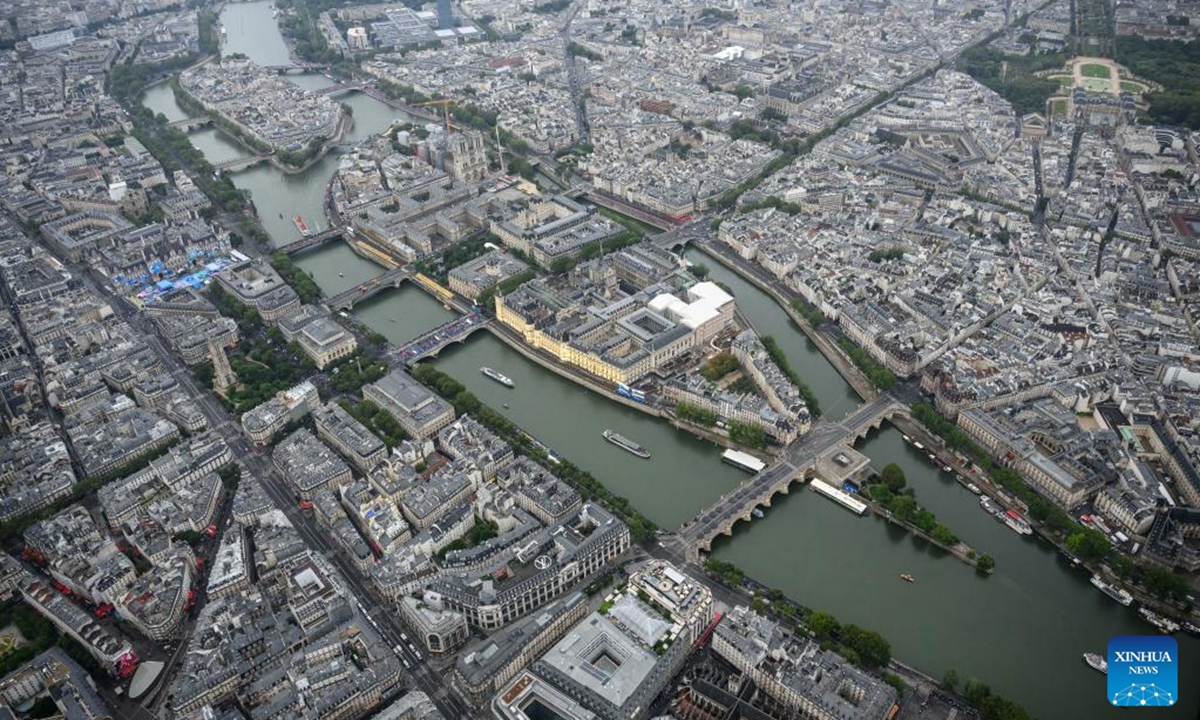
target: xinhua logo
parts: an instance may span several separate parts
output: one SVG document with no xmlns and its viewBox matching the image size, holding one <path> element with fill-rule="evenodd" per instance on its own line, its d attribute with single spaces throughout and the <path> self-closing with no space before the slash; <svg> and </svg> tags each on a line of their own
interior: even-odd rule
<svg viewBox="0 0 1200 720">
<path fill-rule="evenodd" d="M 1164 635 L 1154 636 L 1120 636 L 1112 638 L 1108 646 L 1107 657 L 1107 689 L 1110 704 L 1121 707 L 1173 706 L 1178 698 L 1178 645 L 1174 638 Z"/>
</svg>

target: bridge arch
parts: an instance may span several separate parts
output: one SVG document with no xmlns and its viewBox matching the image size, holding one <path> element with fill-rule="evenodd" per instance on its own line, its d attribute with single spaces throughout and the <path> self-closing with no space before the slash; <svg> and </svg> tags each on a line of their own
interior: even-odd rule
<svg viewBox="0 0 1200 720">
<path fill-rule="evenodd" d="M 477 331 L 485 327 L 485 324 L 477 324 L 462 334 L 448 339 L 433 346 L 428 350 L 412 357 L 406 360 L 406 364 L 410 367 L 423 360 L 438 357 L 440 352 L 451 345 L 457 344 L 461 344 Z"/>
</svg>

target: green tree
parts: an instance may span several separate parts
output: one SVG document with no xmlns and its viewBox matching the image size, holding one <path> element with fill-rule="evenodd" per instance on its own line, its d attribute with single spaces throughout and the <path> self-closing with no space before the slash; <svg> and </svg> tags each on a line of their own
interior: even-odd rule
<svg viewBox="0 0 1200 720">
<path fill-rule="evenodd" d="M 806 626 L 816 635 L 820 638 L 827 638 L 839 630 L 840 624 L 834 616 L 826 612 L 820 611 L 812 611 L 804 621 Z"/>
<path fill-rule="evenodd" d="M 956 671 L 952 668 L 947 670 L 942 679 L 942 687 L 948 691 L 953 692 L 955 691 L 959 683 L 959 677 Z"/>
<path fill-rule="evenodd" d="M 1068 550 L 1073 554 L 1087 562 L 1102 561 L 1112 552 L 1111 544 L 1104 534 L 1092 528 L 1082 528 L 1068 535 L 1065 543 Z"/>
<path fill-rule="evenodd" d="M 1109 563 L 1111 569 L 1117 576 L 1123 579 L 1129 578 L 1135 567 L 1131 559 L 1125 554 L 1118 553 L 1113 556 Z"/>
<path fill-rule="evenodd" d="M 888 463 L 882 470 L 879 477 L 886 487 L 894 493 L 898 493 L 906 486 L 906 477 L 902 468 L 897 463 Z"/>
<path fill-rule="evenodd" d="M 985 553 L 980 555 L 977 562 L 977 567 L 980 571 L 989 572 L 993 570 L 995 566 L 995 562 L 993 558 L 990 554 Z"/>
<path fill-rule="evenodd" d="M 841 629 L 841 640 L 844 645 L 852 649 L 857 653 L 862 664 L 871 669 L 885 668 L 891 659 L 890 645 L 879 633 L 865 629 L 853 624 L 844 624 Z"/>
<path fill-rule="evenodd" d="M 1155 565 L 1143 568 L 1142 580 L 1147 592 L 1162 600 L 1177 599 L 1181 600 L 1185 598 L 1190 588 L 1186 577 Z"/>
<path fill-rule="evenodd" d="M 950 531 L 948 527 L 940 523 L 936 523 L 930 535 L 938 542 L 948 546 L 952 546 L 957 544 L 958 538 Z"/>
<path fill-rule="evenodd" d="M 728 430 L 730 439 L 741 445 L 752 448 L 764 448 L 767 444 L 766 434 L 762 426 L 755 423 L 747 423 L 731 419 L 728 424 Z"/>
<path fill-rule="evenodd" d="M 900 495 L 892 502 L 891 509 L 895 516 L 902 520 L 911 521 L 916 515 L 918 507 L 914 498 L 909 495 Z"/>
</svg>

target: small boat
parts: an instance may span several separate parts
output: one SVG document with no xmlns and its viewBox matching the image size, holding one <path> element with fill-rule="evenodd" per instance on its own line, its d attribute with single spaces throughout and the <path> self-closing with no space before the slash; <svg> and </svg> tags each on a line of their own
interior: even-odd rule
<svg viewBox="0 0 1200 720">
<path fill-rule="evenodd" d="M 924 450 L 924 446 L 919 442 L 914 442 L 914 447 L 918 450 Z"/>
<path fill-rule="evenodd" d="M 999 515 L 1001 512 L 1000 508 L 994 503 L 990 497 L 986 496 L 982 496 L 980 499 L 980 505 L 988 514 L 995 516 Z"/>
<path fill-rule="evenodd" d="M 911 442 L 911 438 L 907 435 L 902 433 L 902 437 L 905 442 Z"/>
<path fill-rule="evenodd" d="M 952 472 L 952 468 L 948 465 L 945 465 L 942 467 L 943 471 L 948 473 Z"/>
<path fill-rule="evenodd" d="M 505 409 L 509 409 L 509 407 L 510 407 L 508 403 L 503 403 L 502 406 Z"/>
<path fill-rule="evenodd" d="M 911 583 L 915 583 L 915 577 L 908 573 L 901 573 L 900 578 L 906 582 Z"/>
<path fill-rule="evenodd" d="M 279 214 L 279 218 L 283 218 L 283 215 L 281 211 Z"/>
<path fill-rule="evenodd" d="M 1107 663 L 1105 659 L 1099 655 L 1094 653 L 1084 653 L 1083 656 L 1084 661 L 1092 668 L 1103 674 L 1107 674 Z"/>
<path fill-rule="evenodd" d="M 760 508 L 756 507 L 750 512 L 754 517 L 760 519 L 764 517 L 763 511 Z"/>
<path fill-rule="evenodd" d="M 296 227 L 302 235 L 307 236 L 310 231 L 307 225 L 301 216 L 298 214 L 294 216 L 293 221 Z"/>
<path fill-rule="evenodd" d="M 967 483 L 966 488 L 971 492 L 976 495 L 981 495 L 982 491 L 979 487 L 972 483 Z"/>
<path fill-rule="evenodd" d="M 1200 627 L 1190 622 L 1182 622 L 1182 629 L 1187 633 L 1194 636 L 1200 637 Z"/>
<path fill-rule="evenodd" d="M 515 387 L 515 383 L 510 378 L 489 367 L 480 367 L 481 374 L 507 387 L 511 388 Z"/>
<path fill-rule="evenodd" d="M 394 317 L 389 318 L 389 322 L 396 323 L 397 321 L 398 320 Z"/>
<path fill-rule="evenodd" d="M 623 436 L 610 429 L 605 429 L 602 434 L 604 438 L 611 443 L 643 459 L 648 459 L 652 456 L 649 451 L 638 443 Z"/>
</svg>

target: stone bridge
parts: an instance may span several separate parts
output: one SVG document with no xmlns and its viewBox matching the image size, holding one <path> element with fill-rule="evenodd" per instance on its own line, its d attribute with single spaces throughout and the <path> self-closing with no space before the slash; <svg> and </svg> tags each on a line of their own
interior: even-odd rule
<svg viewBox="0 0 1200 720">
<path fill-rule="evenodd" d="M 359 92 L 373 85 L 367 82 L 361 82 L 350 84 L 336 84 L 326 88 L 315 91 L 318 94 L 331 98 L 354 92 Z"/>
<path fill-rule="evenodd" d="M 349 311 L 358 303 L 373 296 L 379 292 L 391 288 L 398 288 L 403 282 L 412 279 L 411 268 L 408 266 L 402 266 L 388 271 L 373 279 L 360 284 L 350 289 L 326 299 L 325 304 L 334 311 Z"/>
<path fill-rule="evenodd" d="M 767 469 L 751 477 L 721 496 L 718 500 L 676 531 L 673 537 L 664 539 L 664 544 L 672 545 L 692 561 L 697 561 L 701 551 L 710 551 L 714 540 L 721 535 L 731 535 L 737 522 L 751 519 L 753 510 L 761 506 L 769 507 L 774 496 L 780 493 L 787 494 L 793 482 L 803 482 L 813 477 L 815 469 L 821 461 L 837 454 L 844 446 L 851 446 L 893 416 L 907 412 L 907 406 L 889 394 L 883 394 L 840 420 L 819 420 L 807 434 L 788 446 L 777 462 Z"/>
<path fill-rule="evenodd" d="M 648 241 L 662 249 L 671 250 L 682 247 L 694 242 L 698 242 L 708 237 L 709 233 L 706 221 L 693 220 L 660 234 L 646 237 Z"/>
<path fill-rule="evenodd" d="M 324 64 L 300 62 L 290 62 L 283 64 L 262 66 L 262 69 L 282 75 L 287 74 L 296 74 L 313 71 L 326 70 L 330 67 Z"/>
<path fill-rule="evenodd" d="M 186 133 L 190 133 L 198 129 L 211 125 L 213 120 L 208 116 L 200 116 L 198 117 L 183 118 L 168 123 L 168 127 L 179 129 Z"/>
<path fill-rule="evenodd" d="M 310 250 L 319 248 L 332 241 L 343 238 L 341 229 L 334 227 L 321 232 L 305 236 L 278 248 L 291 256 L 299 255 Z"/>
<path fill-rule="evenodd" d="M 477 312 L 473 312 L 452 320 L 419 336 L 402 347 L 399 352 L 398 357 L 407 367 L 411 367 L 421 360 L 436 355 L 448 345 L 466 340 L 470 335 L 488 326 L 488 320 Z"/>
<path fill-rule="evenodd" d="M 254 155 L 235 158 L 213 165 L 214 169 L 223 172 L 236 172 L 244 170 L 268 159 L 269 155 Z"/>
</svg>

